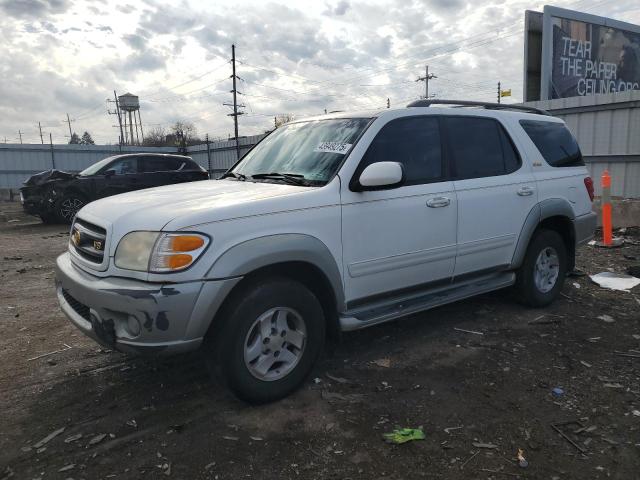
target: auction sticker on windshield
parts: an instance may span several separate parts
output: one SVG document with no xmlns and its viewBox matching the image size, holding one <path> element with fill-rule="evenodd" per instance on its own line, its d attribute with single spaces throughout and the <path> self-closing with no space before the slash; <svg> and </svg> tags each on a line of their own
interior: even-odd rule
<svg viewBox="0 0 640 480">
<path fill-rule="evenodd" d="M 319 144 L 314 150 L 314 152 L 322 152 L 342 154 L 344 155 L 350 148 L 352 144 L 338 142 L 324 141 Z"/>
</svg>

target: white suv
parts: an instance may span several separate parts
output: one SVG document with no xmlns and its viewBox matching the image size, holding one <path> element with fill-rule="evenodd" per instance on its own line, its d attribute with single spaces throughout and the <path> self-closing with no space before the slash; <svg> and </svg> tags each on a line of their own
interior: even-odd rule
<svg viewBox="0 0 640 480">
<path fill-rule="evenodd" d="M 558 297 L 566 273 L 574 268 L 575 248 L 593 238 L 596 216 L 592 211 L 593 188 L 577 144 L 561 120 L 531 108 L 469 102 L 417 101 L 402 109 L 360 113 L 337 113 L 290 123 L 269 134 L 219 180 L 168 186 L 114 196 L 88 204 L 76 215 L 68 250 L 57 259 L 57 295 L 63 311 L 79 329 L 105 346 L 127 352 L 184 352 L 202 347 L 213 372 L 220 375 L 239 397 L 251 402 L 271 401 L 287 395 L 304 381 L 321 351 L 326 334 L 363 328 L 464 298 L 513 285 L 524 304 L 543 307 Z M 433 103 L 454 103 L 456 108 L 437 108 Z"/>
</svg>

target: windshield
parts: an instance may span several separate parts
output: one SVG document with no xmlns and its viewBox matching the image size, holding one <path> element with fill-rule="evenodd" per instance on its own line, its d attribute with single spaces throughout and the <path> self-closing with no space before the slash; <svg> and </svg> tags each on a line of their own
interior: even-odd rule
<svg viewBox="0 0 640 480">
<path fill-rule="evenodd" d="M 232 171 L 237 176 L 243 175 L 249 178 L 254 175 L 272 173 L 301 176 L 310 184 L 324 184 L 330 180 L 341 164 L 343 159 L 369 123 L 370 118 L 355 118 L 351 119 L 332 119 L 293 123 L 279 128 L 268 136 L 249 152 Z"/>
<path fill-rule="evenodd" d="M 79 173 L 80 176 L 87 176 L 94 175 L 116 157 L 112 157 L 108 157 L 95 163 Z"/>
</svg>

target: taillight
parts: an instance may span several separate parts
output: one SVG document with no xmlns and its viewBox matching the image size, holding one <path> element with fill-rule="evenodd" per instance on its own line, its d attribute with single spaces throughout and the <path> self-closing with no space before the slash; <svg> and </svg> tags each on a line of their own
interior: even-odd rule
<svg viewBox="0 0 640 480">
<path fill-rule="evenodd" d="M 591 177 L 585 177 L 584 179 L 584 183 L 591 201 L 593 202 L 594 198 L 594 185 L 592 180 Z"/>
</svg>

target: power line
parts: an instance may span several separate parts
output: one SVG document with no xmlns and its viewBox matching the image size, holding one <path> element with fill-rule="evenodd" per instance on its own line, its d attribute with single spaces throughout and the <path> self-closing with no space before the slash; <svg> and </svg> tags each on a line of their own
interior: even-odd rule
<svg viewBox="0 0 640 480">
<path fill-rule="evenodd" d="M 215 67 L 214 68 L 199 75 L 181 83 L 165 89 L 157 91 L 146 95 L 152 98 L 159 93 L 163 93 L 167 90 L 172 91 L 175 89 L 183 86 L 198 80 L 205 76 L 215 72 L 219 70 L 230 62 L 229 59 L 223 63 Z"/>
</svg>

